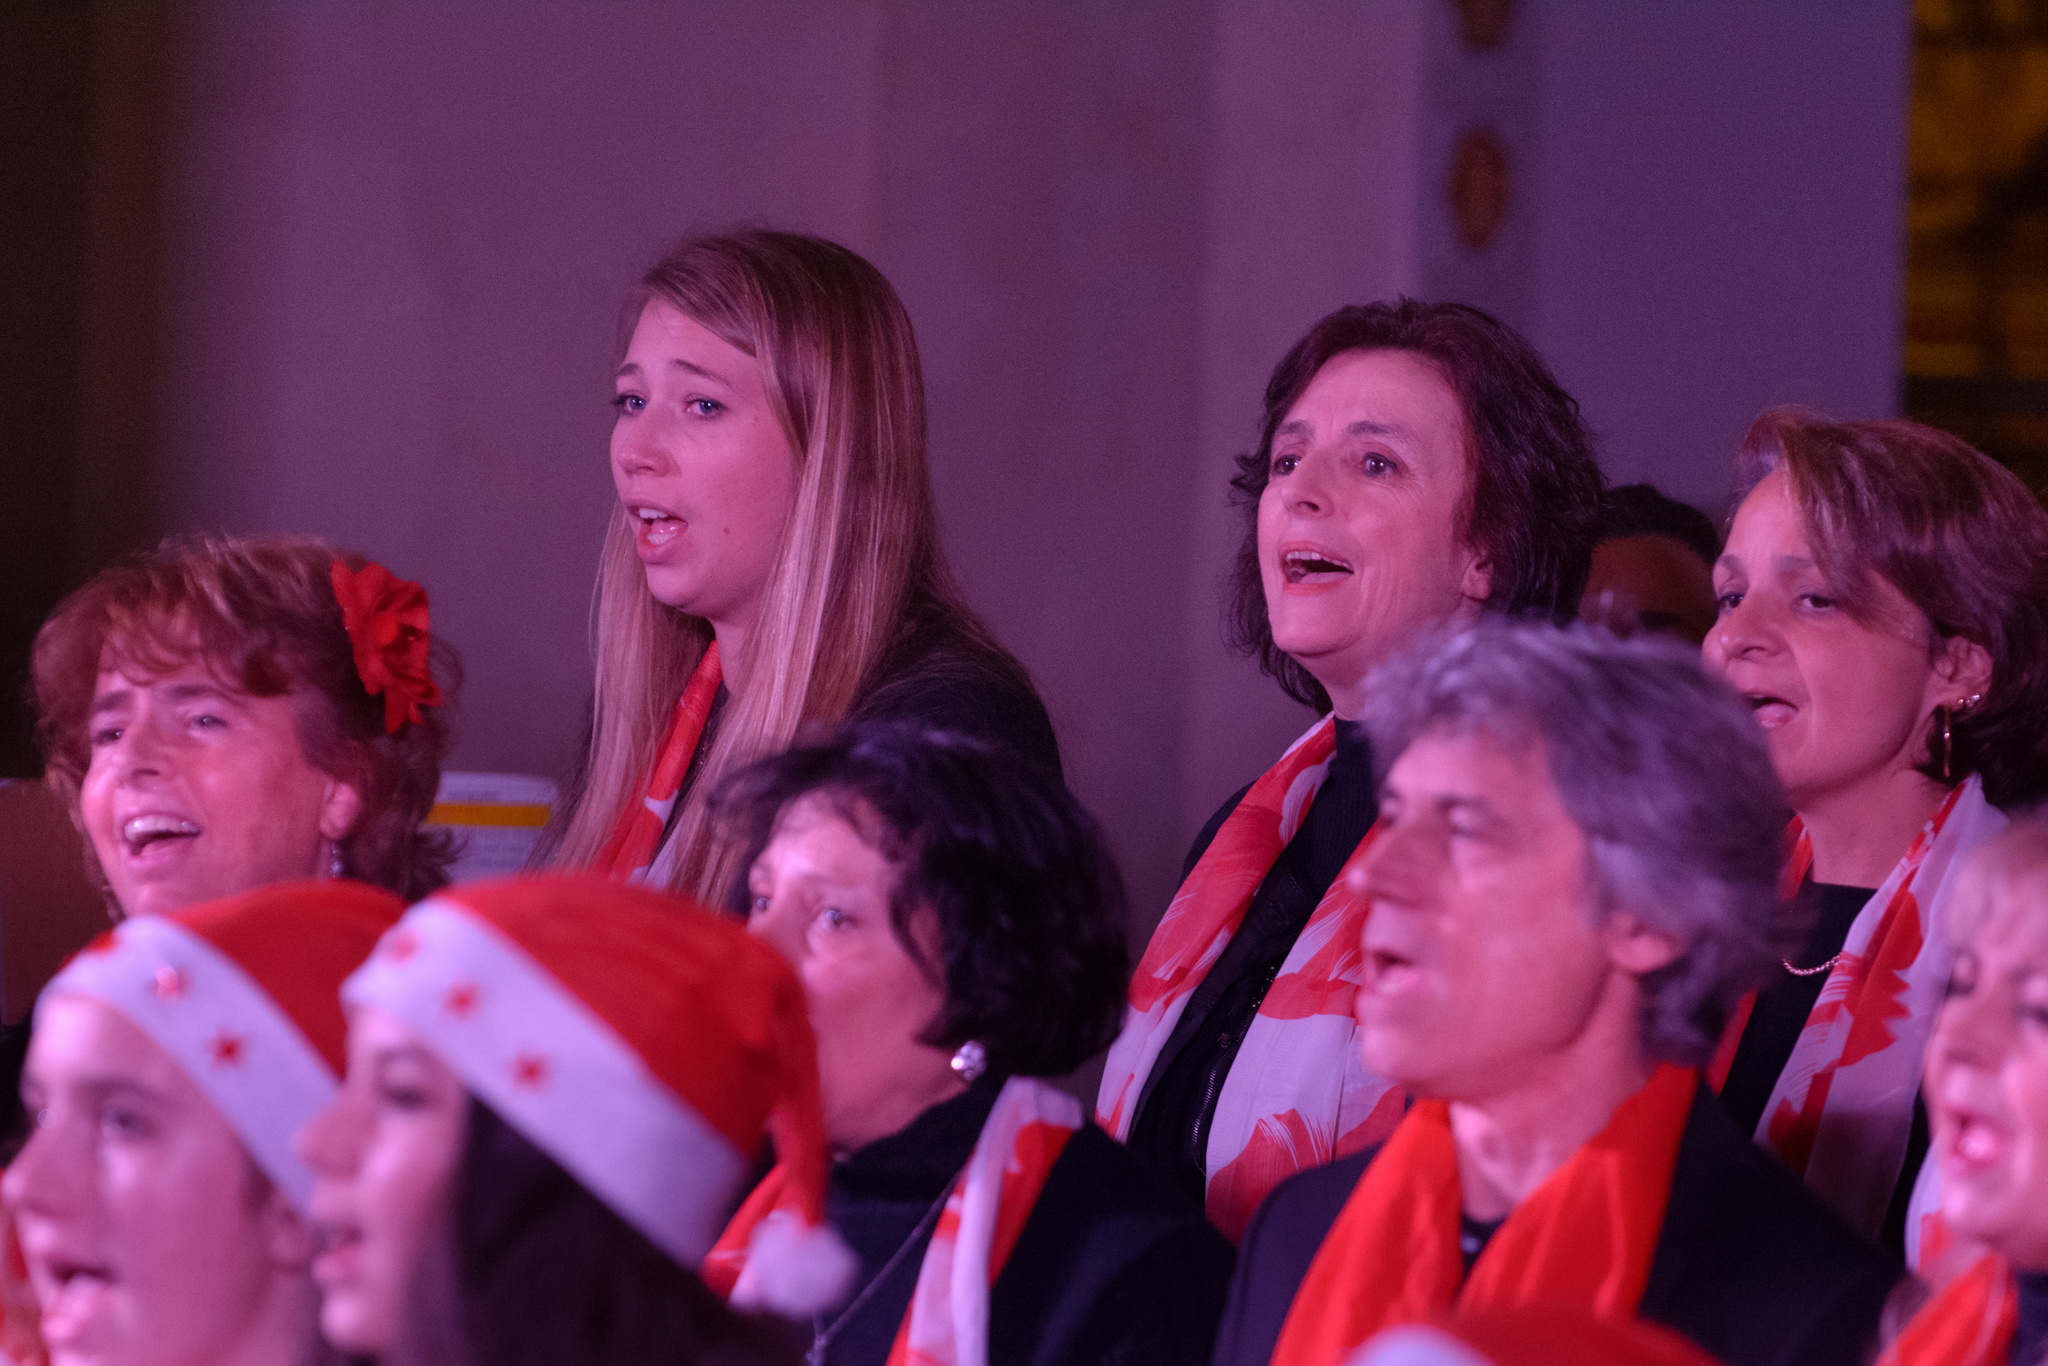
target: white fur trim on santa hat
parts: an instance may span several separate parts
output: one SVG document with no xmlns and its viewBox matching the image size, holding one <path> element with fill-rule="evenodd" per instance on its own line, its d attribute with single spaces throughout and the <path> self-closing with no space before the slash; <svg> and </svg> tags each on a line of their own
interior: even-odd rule
<svg viewBox="0 0 2048 1366">
<path fill-rule="evenodd" d="M 185 1071 L 239 1136 L 254 1161 L 298 1211 L 305 1210 L 314 1178 L 290 1151 L 291 1136 L 332 1099 L 337 1083 L 327 1064 L 275 1000 L 244 968 L 201 936 L 166 917 L 138 917 L 120 924 L 109 947 L 81 952 L 45 989 L 38 1000 L 37 1015 L 54 995 L 71 992 L 104 1002 L 138 1026 Z"/>
<path fill-rule="evenodd" d="M 533 957 L 480 917 L 455 903 L 432 898 L 415 907 L 342 988 L 346 1004 L 381 1008 L 404 1022 L 476 1095 L 648 1238 L 687 1267 L 695 1268 L 716 1240 L 749 1169 L 748 1158 L 650 1071 L 634 1049 Z"/>
</svg>

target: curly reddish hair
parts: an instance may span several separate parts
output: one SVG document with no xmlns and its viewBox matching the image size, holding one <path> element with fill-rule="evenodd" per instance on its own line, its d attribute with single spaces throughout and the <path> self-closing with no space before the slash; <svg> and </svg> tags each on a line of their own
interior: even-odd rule
<svg viewBox="0 0 2048 1366">
<path fill-rule="evenodd" d="M 363 811 L 338 848 L 349 874 L 413 900 L 443 886 L 454 849 L 450 832 L 422 828 L 436 795 L 451 732 L 447 705 L 428 707 L 422 721 L 386 731 L 384 702 L 364 688 L 331 577 L 335 561 L 359 571 L 368 559 L 313 537 L 201 535 L 169 539 L 102 572 L 59 604 L 37 634 L 32 656 L 30 690 L 48 782 L 77 818 L 81 785 L 90 762 L 89 716 L 100 671 L 117 663 L 153 676 L 202 660 L 223 685 L 254 697 L 292 697 L 299 743 L 311 766 L 358 789 Z M 453 649 L 436 637 L 431 646 L 432 667 L 444 697 L 452 700 L 461 672 Z"/>
</svg>

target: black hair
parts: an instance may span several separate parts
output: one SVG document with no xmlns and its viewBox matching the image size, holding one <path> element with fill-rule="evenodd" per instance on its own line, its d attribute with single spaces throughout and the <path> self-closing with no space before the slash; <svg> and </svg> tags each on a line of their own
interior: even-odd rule
<svg viewBox="0 0 2048 1366">
<path fill-rule="evenodd" d="M 1526 338 L 1488 314 L 1468 305 L 1400 300 L 1341 308 L 1319 320 L 1276 365 L 1265 391 L 1261 438 L 1257 449 L 1239 455 L 1231 489 L 1244 518 L 1244 533 L 1227 588 L 1226 627 L 1232 644 L 1254 656 L 1289 696 L 1324 713 L 1331 709 L 1327 693 L 1307 669 L 1278 647 L 1272 635 L 1258 559 L 1257 508 L 1269 479 L 1274 434 L 1321 368 L 1340 353 L 1356 350 L 1398 350 L 1416 354 L 1434 365 L 1458 400 L 1468 430 L 1472 479 L 1460 534 L 1492 567 L 1488 610 L 1510 615 L 1539 615 L 1562 621 L 1575 616 L 1589 572 L 1604 480 L 1576 400 L 1562 388 Z"/>
<path fill-rule="evenodd" d="M 833 804 L 899 871 L 889 910 L 896 939 L 943 989 L 945 1002 L 922 1041 L 943 1049 L 978 1040 L 993 1071 L 1007 1075 L 1056 1076 L 1070 1072 L 1110 1044 L 1119 1026 L 1129 965 L 1122 881 L 1097 826 L 1056 776 L 1005 747 L 902 723 L 855 722 L 754 764 L 726 781 L 715 800 L 719 816 L 747 843 L 749 867 L 767 845 L 784 811 L 812 793 Z M 930 962 L 909 922 L 927 910 L 936 920 L 939 962 Z"/>
<path fill-rule="evenodd" d="M 801 1354 L 785 1328 L 735 1311 L 480 1100 L 471 1095 L 464 1150 L 453 1193 L 450 1232 L 414 1282 L 400 1342 L 380 1360 L 382 1366 L 796 1366 Z"/>
<path fill-rule="evenodd" d="M 1697 554 L 1711 569 L 1719 557 L 1722 541 L 1711 519 L 1701 509 L 1671 498 L 1647 482 L 1609 488 L 1603 497 L 1600 542 L 1638 535 L 1659 535 L 1678 542 Z"/>
</svg>

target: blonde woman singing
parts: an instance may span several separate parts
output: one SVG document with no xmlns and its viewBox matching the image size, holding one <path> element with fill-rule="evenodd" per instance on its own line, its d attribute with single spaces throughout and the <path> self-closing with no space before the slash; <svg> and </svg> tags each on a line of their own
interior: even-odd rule
<svg viewBox="0 0 2048 1366">
<path fill-rule="evenodd" d="M 926 458 L 925 398 L 912 324 L 894 290 L 872 265 L 848 249 L 815 237 L 754 230 L 687 240 L 646 274 L 621 315 L 627 338 L 617 375 L 610 465 L 620 501 L 606 539 L 597 592 L 595 712 L 583 774 L 541 857 L 553 867 L 587 868 L 725 904 L 744 869 L 707 819 L 705 796 L 744 761 L 788 746 L 803 724 L 849 718 L 909 720 L 1002 743 L 1057 772 L 1058 742 L 1028 676 L 962 602 L 944 560 Z"/>
</svg>

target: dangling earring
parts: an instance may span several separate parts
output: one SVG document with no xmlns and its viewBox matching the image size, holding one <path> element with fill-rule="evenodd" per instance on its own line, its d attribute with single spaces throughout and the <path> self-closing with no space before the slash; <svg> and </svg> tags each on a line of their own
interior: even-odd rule
<svg viewBox="0 0 2048 1366">
<path fill-rule="evenodd" d="M 1972 694 L 1965 697 L 1959 697 L 1952 708 L 1941 708 L 1943 747 L 1943 782 L 1952 784 L 1952 737 L 1951 726 L 1952 718 L 1961 714 L 1981 701 L 1983 694 Z"/>
<path fill-rule="evenodd" d="M 340 846 L 338 841 L 331 844 L 330 877 L 336 880 L 344 878 L 347 873 Z"/>
<path fill-rule="evenodd" d="M 971 1083 L 984 1074 L 987 1068 L 986 1050 L 980 1042 L 970 1040 L 960 1046 L 950 1061 L 951 1068 L 966 1082 Z"/>
</svg>

